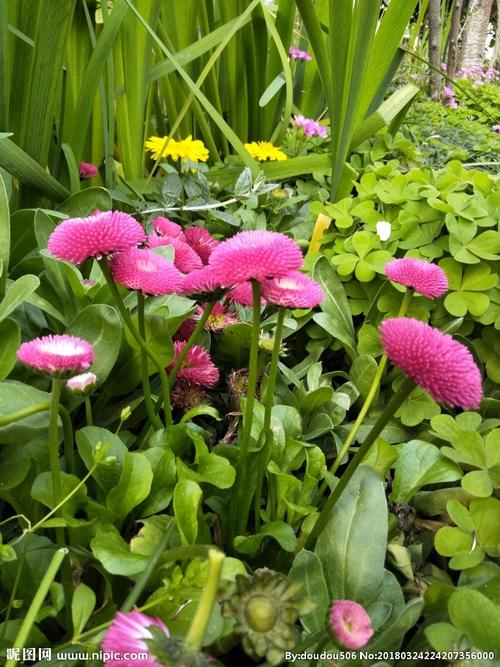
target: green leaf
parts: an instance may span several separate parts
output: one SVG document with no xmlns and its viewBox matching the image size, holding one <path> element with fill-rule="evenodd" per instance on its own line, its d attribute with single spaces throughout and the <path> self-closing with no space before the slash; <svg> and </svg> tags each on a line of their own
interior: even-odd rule
<svg viewBox="0 0 500 667">
<path fill-rule="evenodd" d="M 34 481 L 31 492 L 33 498 L 51 509 L 54 508 L 52 476 L 48 470 L 39 474 Z M 83 507 L 88 501 L 85 485 L 81 485 L 77 491 L 67 500 L 62 507 L 61 511 L 63 518 L 71 524 L 71 519 L 79 509 Z M 61 471 L 61 499 L 69 495 L 80 483 L 80 479 L 74 475 Z"/>
<path fill-rule="evenodd" d="M 0 173 L 0 298 L 4 294 L 8 271 L 10 252 L 10 237 L 11 231 L 10 222 L 8 197 L 3 178 Z"/>
<path fill-rule="evenodd" d="M 112 306 L 101 304 L 95 304 L 83 309 L 71 323 L 67 332 L 80 337 L 92 344 L 95 354 L 95 360 L 92 366 L 92 370 L 97 376 L 97 382 L 100 384 L 105 381 L 112 369 L 118 357 L 121 343 L 122 329 L 122 324 L 119 316 Z"/>
<path fill-rule="evenodd" d="M 5 416 L 20 410 L 28 408 L 34 404 L 43 403 L 48 404 L 50 400 L 50 394 L 18 381 L 6 380 L 0 383 L 0 416 Z M 41 412 L 0 428 L 0 443 L 16 443 L 30 441 L 42 437 L 46 437 L 48 426 L 48 412 Z"/>
<path fill-rule="evenodd" d="M 33 275 L 23 275 L 8 286 L 7 291 L 3 300 L 0 304 L 0 322 L 10 315 L 18 306 L 22 304 L 24 300 L 36 290 L 40 284 L 39 279 Z"/>
<path fill-rule="evenodd" d="M 325 618 L 330 604 L 330 599 L 320 560 L 316 554 L 303 549 L 296 556 L 289 574 L 289 578 L 293 582 L 301 583 L 303 587 L 302 590 L 304 596 L 314 601 L 315 607 L 312 611 L 301 616 L 302 620 L 310 632 L 314 632 L 324 627 Z"/>
<path fill-rule="evenodd" d="M 195 482 L 189 479 L 180 479 L 177 484 L 174 491 L 174 499 L 173 504 L 175 517 L 182 544 L 186 545 L 195 544 L 198 533 L 198 513 L 201 503 L 203 493 L 199 485 Z"/>
<path fill-rule="evenodd" d="M 234 545 L 238 552 L 249 555 L 255 555 L 258 553 L 260 546 L 266 537 L 270 537 L 277 541 L 284 551 L 293 552 L 295 549 L 297 541 L 293 528 L 282 521 L 274 521 L 261 526 L 258 534 L 249 536 L 236 536 L 234 540 Z"/>
<path fill-rule="evenodd" d="M 127 452 L 124 457 L 122 469 L 119 481 L 117 485 L 109 491 L 106 500 L 106 505 L 118 518 L 121 521 L 138 505 L 149 495 L 151 487 L 153 476 L 151 465 L 145 455 L 137 452 Z"/>
<path fill-rule="evenodd" d="M 383 581 L 388 521 L 387 516 L 387 507 L 383 484 L 377 472 L 367 465 L 361 465 L 349 483 L 332 512 L 327 525 L 318 539 L 315 551 L 322 563 L 331 599 L 351 599 L 366 604 L 378 595 Z"/>
<path fill-rule="evenodd" d="M 491 600 L 479 592 L 474 590 L 461 589 L 454 592 L 450 597 L 448 605 L 448 611 L 452 621 L 462 632 L 470 637 L 474 648 L 486 651 L 500 651 L 500 639 L 498 631 L 500 624 L 500 610 Z"/>
<path fill-rule="evenodd" d="M 103 428 L 94 426 L 87 426 L 76 431 L 76 441 L 79 454 L 87 469 L 91 469 L 98 453 L 98 449 L 102 446 L 106 446 L 106 457 L 113 457 L 113 461 L 97 467 L 93 473 L 93 477 L 101 488 L 105 490 L 109 490 L 117 484 L 120 478 L 123 462 L 127 451 L 126 447 L 119 436 Z"/>
<path fill-rule="evenodd" d="M 279 73 L 268 86 L 264 92 L 259 100 L 259 106 L 264 107 L 270 102 L 286 83 L 283 73 Z"/>
<path fill-rule="evenodd" d="M 437 447 L 427 442 L 419 440 L 412 440 L 397 447 L 399 455 L 394 467 L 394 481 L 391 493 L 391 499 L 397 502 L 408 502 L 418 490 L 427 485 L 450 482 L 461 478 L 462 472 L 458 466 L 443 456 Z"/>
<path fill-rule="evenodd" d="M 83 583 L 80 583 L 73 592 L 73 596 L 71 604 L 73 627 L 73 632 L 75 637 L 81 634 L 95 607 L 96 603 L 96 595 L 93 590 Z"/>
<path fill-rule="evenodd" d="M 0 322 L 0 381 L 3 381 L 9 374 L 16 362 L 16 353 L 20 343 L 21 337 L 19 326 L 13 319 L 7 319 Z"/>
<path fill-rule="evenodd" d="M 462 479 L 461 482 L 462 487 L 469 493 L 474 496 L 484 498 L 489 497 L 492 493 L 493 487 L 491 479 L 487 470 L 478 470 L 474 471 L 471 471 L 465 474 Z"/>
<path fill-rule="evenodd" d="M 71 218 L 84 217 L 88 216 L 97 210 L 102 211 L 108 211 L 112 209 L 112 200 L 111 196 L 107 190 L 101 187 L 90 187 L 83 190 L 72 195 L 67 199 L 58 207 L 58 211 L 65 214 Z"/>
<path fill-rule="evenodd" d="M 109 573 L 124 576 L 133 576 L 142 572 L 147 564 L 149 557 L 136 553 L 131 552 L 128 545 L 120 535 L 119 531 L 111 524 L 98 524 L 96 530 L 95 536 L 90 543 L 92 551 L 95 557 Z"/>
<path fill-rule="evenodd" d="M 349 377 L 350 379 L 358 389 L 362 397 L 365 399 L 370 391 L 378 366 L 376 361 L 370 356 L 366 354 L 362 354 L 354 360 L 349 371 Z"/>
</svg>

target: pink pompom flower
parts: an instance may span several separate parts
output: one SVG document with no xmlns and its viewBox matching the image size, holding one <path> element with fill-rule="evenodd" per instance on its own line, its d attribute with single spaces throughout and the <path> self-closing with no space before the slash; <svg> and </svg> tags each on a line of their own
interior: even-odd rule
<svg viewBox="0 0 500 667">
<path fill-rule="evenodd" d="M 340 644 L 347 648 L 356 650 L 365 646 L 374 634 L 371 623 L 371 619 L 363 607 L 359 604 L 351 600 L 338 600 L 333 603 L 330 612 L 330 625 Z"/>
<path fill-rule="evenodd" d="M 306 61 L 310 61 L 312 60 L 312 56 L 305 51 L 299 49 L 295 47 L 291 46 L 288 51 L 289 55 L 292 59 Z"/>
<path fill-rule="evenodd" d="M 22 344 L 17 351 L 17 357 L 20 362 L 33 368 L 39 372 L 57 377 L 63 377 L 70 373 L 85 371 L 93 362 L 95 358 L 93 347 L 88 341 L 72 335 L 62 334 L 64 335 L 50 335 L 37 338 Z"/>
<path fill-rule="evenodd" d="M 236 303 L 243 306 L 252 307 L 253 305 L 253 293 L 251 281 L 246 281 L 244 282 L 238 283 L 228 292 L 227 297 L 228 301 Z M 261 294 L 260 304 L 262 309 L 266 305 L 266 301 Z"/>
<path fill-rule="evenodd" d="M 219 243 L 216 239 L 214 239 L 206 229 L 201 227 L 191 227 L 187 227 L 184 231 L 186 241 L 191 248 L 196 251 L 204 264 L 207 264 L 212 253 Z"/>
<path fill-rule="evenodd" d="M 155 295 L 162 295 L 174 293 L 180 291 L 183 281 L 183 276 L 177 268 L 167 259 L 147 249 L 131 248 L 126 251 L 114 254 L 110 264 L 114 281 L 130 289 L 138 290 L 146 294 Z"/>
<path fill-rule="evenodd" d="M 209 353 L 202 346 L 194 345 L 188 352 L 177 375 L 177 379 L 185 381 L 205 387 L 212 387 L 219 381 L 219 371 L 213 362 Z M 167 370 L 171 369 L 185 346 L 187 342 L 181 341 L 174 341 L 174 358 L 169 366 Z"/>
<path fill-rule="evenodd" d="M 288 308 L 312 308 L 318 305 L 323 300 L 324 296 L 323 292 L 319 284 L 315 281 L 297 270 L 287 275 L 279 278 L 267 279 L 262 282 L 262 294 L 265 300 L 270 303 Z"/>
<path fill-rule="evenodd" d="M 445 293 L 448 289 L 448 282 L 446 274 L 443 269 L 439 266 L 430 262 L 414 258 L 405 257 L 407 258 L 395 259 L 385 265 L 384 270 L 385 274 L 390 280 L 411 288 L 430 299 L 439 297 Z"/>
<path fill-rule="evenodd" d="M 149 640 L 154 637 L 149 628 L 154 626 L 160 629 L 166 637 L 170 636 L 169 630 L 161 619 L 151 617 L 141 612 L 135 610 L 127 613 L 118 612 L 113 622 L 106 632 L 102 642 L 102 648 L 104 652 L 115 655 L 132 654 L 147 654 L 148 658 L 108 658 L 105 663 L 105 667 L 162 667 L 162 663 L 158 662 L 151 653 L 145 640 Z"/>
<path fill-rule="evenodd" d="M 212 266 L 208 265 L 200 269 L 195 270 L 189 273 L 185 276 L 182 291 L 183 294 L 192 298 L 200 298 L 204 300 L 215 300 L 223 296 L 225 290 L 222 286 L 222 282 L 219 273 L 213 270 Z"/>
<path fill-rule="evenodd" d="M 85 218 L 73 218 L 65 220 L 56 227 L 49 238 L 48 249 L 58 259 L 78 264 L 92 257 L 99 259 L 103 256 L 118 251 L 123 251 L 131 247 L 135 247 L 145 240 L 145 233 L 141 225 L 131 216 L 126 213 L 119 211 L 101 212 L 97 211 L 93 214 Z"/>
<path fill-rule="evenodd" d="M 152 234 L 148 236 L 148 244 L 149 248 L 154 248 L 162 246 L 172 246 L 174 250 L 174 256 L 173 263 L 176 268 L 183 273 L 188 273 L 196 269 L 200 269 L 203 265 L 202 261 L 198 254 L 184 241 L 177 237 L 165 236 L 160 236 L 156 234 Z"/>
<path fill-rule="evenodd" d="M 91 372 L 87 372 L 74 376 L 67 380 L 66 384 L 67 388 L 77 395 L 84 395 L 88 394 L 92 391 L 95 386 L 97 381 L 97 376 Z"/>
<path fill-rule="evenodd" d="M 269 231 L 243 231 L 224 241 L 215 248 L 210 257 L 209 265 L 219 274 L 222 284 L 229 286 L 252 279 L 260 281 L 270 277 L 281 277 L 301 267 L 303 263 L 302 253 L 295 241 L 281 233 Z"/>
<path fill-rule="evenodd" d="M 213 308 L 205 324 L 204 328 L 210 331 L 217 332 L 221 331 L 228 326 L 239 323 L 240 321 L 234 312 L 230 310 L 220 303 L 216 303 Z M 193 317 L 194 320 L 200 320 L 207 304 L 199 306 Z"/>
<path fill-rule="evenodd" d="M 443 402 L 451 406 L 457 406 L 467 410 L 478 408 L 482 398 L 482 380 L 480 372 L 471 353 L 466 346 L 454 340 L 451 335 L 442 332 L 419 320 L 404 317 L 386 319 L 380 326 L 382 343 L 385 353 L 392 363 L 402 369 L 407 376 L 430 394 L 435 401 Z"/>
<path fill-rule="evenodd" d="M 177 223 L 163 216 L 159 216 L 152 221 L 152 223 L 154 228 L 158 234 L 171 237 L 178 238 L 181 240 L 185 240 L 184 234 L 181 226 Z"/>
<path fill-rule="evenodd" d="M 83 162 L 79 162 L 79 176 L 81 180 L 89 179 L 95 177 L 98 173 L 98 169 L 94 164 Z"/>
</svg>

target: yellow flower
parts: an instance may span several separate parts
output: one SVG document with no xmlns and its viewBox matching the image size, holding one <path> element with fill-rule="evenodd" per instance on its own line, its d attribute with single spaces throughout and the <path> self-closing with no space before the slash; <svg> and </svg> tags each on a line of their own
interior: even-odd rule
<svg viewBox="0 0 500 667">
<path fill-rule="evenodd" d="M 174 147 L 177 142 L 173 139 L 167 140 L 170 139 L 166 136 L 162 137 L 151 136 L 145 143 L 145 147 L 152 152 L 152 158 L 157 161 L 161 157 L 167 157 L 172 155 L 172 151 Z"/>
<path fill-rule="evenodd" d="M 262 141 L 243 144 L 251 156 L 261 161 L 269 160 L 272 161 L 277 161 L 286 160 L 287 158 L 286 154 L 280 149 L 276 147 L 270 142 Z"/>
<path fill-rule="evenodd" d="M 190 134 L 186 139 L 179 141 L 175 141 L 171 149 L 171 155 L 173 160 L 188 160 L 195 163 L 200 162 L 207 162 L 210 153 L 201 140 L 193 140 Z"/>
</svg>

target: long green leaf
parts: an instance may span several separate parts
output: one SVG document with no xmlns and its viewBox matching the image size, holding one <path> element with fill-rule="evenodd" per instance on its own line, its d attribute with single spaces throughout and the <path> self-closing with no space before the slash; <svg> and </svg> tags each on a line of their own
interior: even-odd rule
<svg viewBox="0 0 500 667">
<path fill-rule="evenodd" d="M 189 88 L 200 102 L 207 114 L 211 117 L 213 121 L 225 135 L 246 166 L 250 168 L 255 178 L 261 170 L 260 166 L 248 153 L 237 135 L 217 111 L 216 109 L 178 62 L 176 58 L 158 37 L 149 25 L 136 10 L 129 0 L 124 0 L 130 8 L 141 22 L 146 28 L 162 51 L 172 62 L 178 72 Z"/>
<path fill-rule="evenodd" d="M 8 272 L 8 268 L 10 253 L 10 221 L 8 197 L 4 182 L 0 174 L 0 299 L 5 292 L 5 288 Z"/>
<path fill-rule="evenodd" d="M 330 62 L 321 26 L 314 6 L 312 0 L 296 0 L 296 4 L 309 39 L 316 62 L 318 71 L 326 98 L 330 101 L 331 92 Z"/>
<path fill-rule="evenodd" d="M 53 125 L 59 109 L 59 100 L 63 70 L 64 48 L 75 6 L 76 0 L 58 0 L 57 4 L 51 0 L 39 0 L 35 32 L 35 46 L 27 93 L 23 100 L 20 144 L 27 153 L 43 166 L 47 164 L 50 144 L 54 129 Z"/>
<path fill-rule="evenodd" d="M 81 157 L 93 108 L 92 104 L 98 88 L 103 68 L 110 53 L 114 42 L 127 11 L 127 5 L 125 0 L 116 0 L 113 9 L 98 38 L 86 71 L 85 77 L 81 85 L 74 116 L 78 121 L 69 131 L 66 141 L 71 145 L 77 160 Z"/>
<path fill-rule="evenodd" d="M 4 129 L 8 128 L 10 80 L 8 68 L 8 22 L 7 1 L 0 2 L 0 80 L 2 84 L 0 92 L 0 128 Z"/>
<path fill-rule="evenodd" d="M 9 139 L 0 137 L 0 166 L 24 183 L 29 184 L 43 194 L 56 201 L 61 201 L 70 196 L 70 192 L 40 166 L 41 165 Z"/>
</svg>

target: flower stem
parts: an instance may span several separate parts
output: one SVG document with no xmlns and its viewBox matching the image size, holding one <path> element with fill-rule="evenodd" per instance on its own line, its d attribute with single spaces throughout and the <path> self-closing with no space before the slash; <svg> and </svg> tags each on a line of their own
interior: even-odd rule
<svg viewBox="0 0 500 667">
<path fill-rule="evenodd" d="M 406 376 L 402 383 L 372 427 L 365 439 L 343 473 L 340 479 L 328 498 L 320 513 L 315 525 L 308 538 L 308 545 L 311 546 L 319 536 L 325 527 L 331 514 L 331 512 L 354 473 L 367 454 L 370 448 L 387 423 L 415 387 L 415 383 Z"/>
<path fill-rule="evenodd" d="M 169 382 L 171 388 L 174 384 L 178 373 L 188 353 L 196 342 L 215 305 L 215 300 L 207 303 L 204 310 L 191 335 L 182 349 L 169 374 Z"/>
<path fill-rule="evenodd" d="M 239 448 L 239 456 L 232 502 L 231 507 L 232 514 L 230 524 L 230 534 L 232 539 L 235 535 L 234 530 L 245 532 L 248 514 L 251 502 L 244 501 L 248 508 L 243 507 L 244 496 L 249 494 L 246 485 L 248 471 L 248 451 L 250 442 L 258 372 L 259 337 L 260 329 L 260 283 L 252 279 L 253 309 L 253 314 L 249 366 L 248 383 L 243 424 L 243 431 Z"/>
<path fill-rule="evenodd" d="M 61 420 L 63 428 L 64 449 L 65 467 L 65 471 L 70 474 L 75 472 L 74 455 L 74 445 L 72 421 L 68 410 L 61 404 L 59 404 L 59 416 Z"/>
<path fill-rule="evenodd" d="M 85 406 L 86 420 L 86 425 L 88 426 L 92 426 L 93 424 L 92 406 L 91 405 L 90 399 L 87 395 L 84 399 Z"/>
<path fill-rule="evenodd" d="M 14 641 L 12 647 L 22 650 L 25 646 L 26 641 L 35 622 L 37 616 L 52 583 L 63 560 L 68 553 L 67 549 L 63 548 L 56 551 L 42 579 Z M 5 667 L 16 667 L 17 663 L 15 659 L 8 659 Z"/>
<path fill-rule="evenodd" d="M 386 355 L 382 355 L 370 388 L 363 405 L 346 439 L 338 453 L 333 464 L 330 469 L 330 474 L 335 474 L 354 441 L 360 427 L 377 393 L 388 360 Z M 409 307 L 414 291 L 412 288 L 407 288 L 400 306 L 397 317 L 403 317 L 406 313 Z M 327 484 L 324 480 L 318 492 L 318 496 L 322 495 L 326 489 Z"/>
<path fill-rule="evenodd" d="M 208 574 L 199 603 L 189 629 L 185 637 L 185 644 L 194 651 L 200 651 L 203 645 L 203 640 L 210 618 L 213 606 L 215 601 L 224 559 L 225 555 L 221 552 L 211 548 L 208 555 Z"/>
<path fill-rule="evenodd" d="M 59 502 L 61 491 L 60 467 L 59 458 L 58 427 L 59 403 L 63 382 L 62 380 L 53 377 L 49 417 L 49 456 L 52 480 L 52 491 L 54 507 Z"/>
<path fill-rule="evenodd" d="M 255 489 L 254 505 L 255 519 L 255 529 L 258 529 L 260 522 L 260 510 L 263 481 L 272 452 L 273 434 L 271 427 L 271 423 L 272 409 L 274 401 L 274 392 L 277 376 L 283 330 L 284 319 L 286 312 L 286 308 L 280 308 L 278 312 L 276 327 L 274 337 L 274 345 L 270 364 L 269 373 L 264 402 L 265 409 L 263 431 L 265 442 L 261 452 L 258 466 L 257 481 Z"/>
<path fill-rule="evenodd" d="M 155 429 L 161 429 L 163 425 L 155 411 L 152 399 L 149 379 L 148 364 L 148 358 L 146 352 L 142 346 L 141 348 L 141 356 L 142 382 L 144 394 L 144 401 L 149 420 Z M 141 291 L 137 291 L 137 305 L 139 332 L 142 338 L 145 340 L 145 327 L 144 304 L 144 296 Z"/>
<path fill-rule="evenodd" d="M 99 263 L 104 276 L 122 318 L 134 339 L 141 349 L 145 351 L 157 369 L 161 381 L 163 398 L 163 402 L 166 425 L 172 425 L 172 416 L 169 385 L 165 370 L 161 362 L 148 346 L 137 330 L 132 320 L 131 316 L 122 299 L 118 289 L 112 277 L 106 257 L 99 261 Z"/>
</svg>

